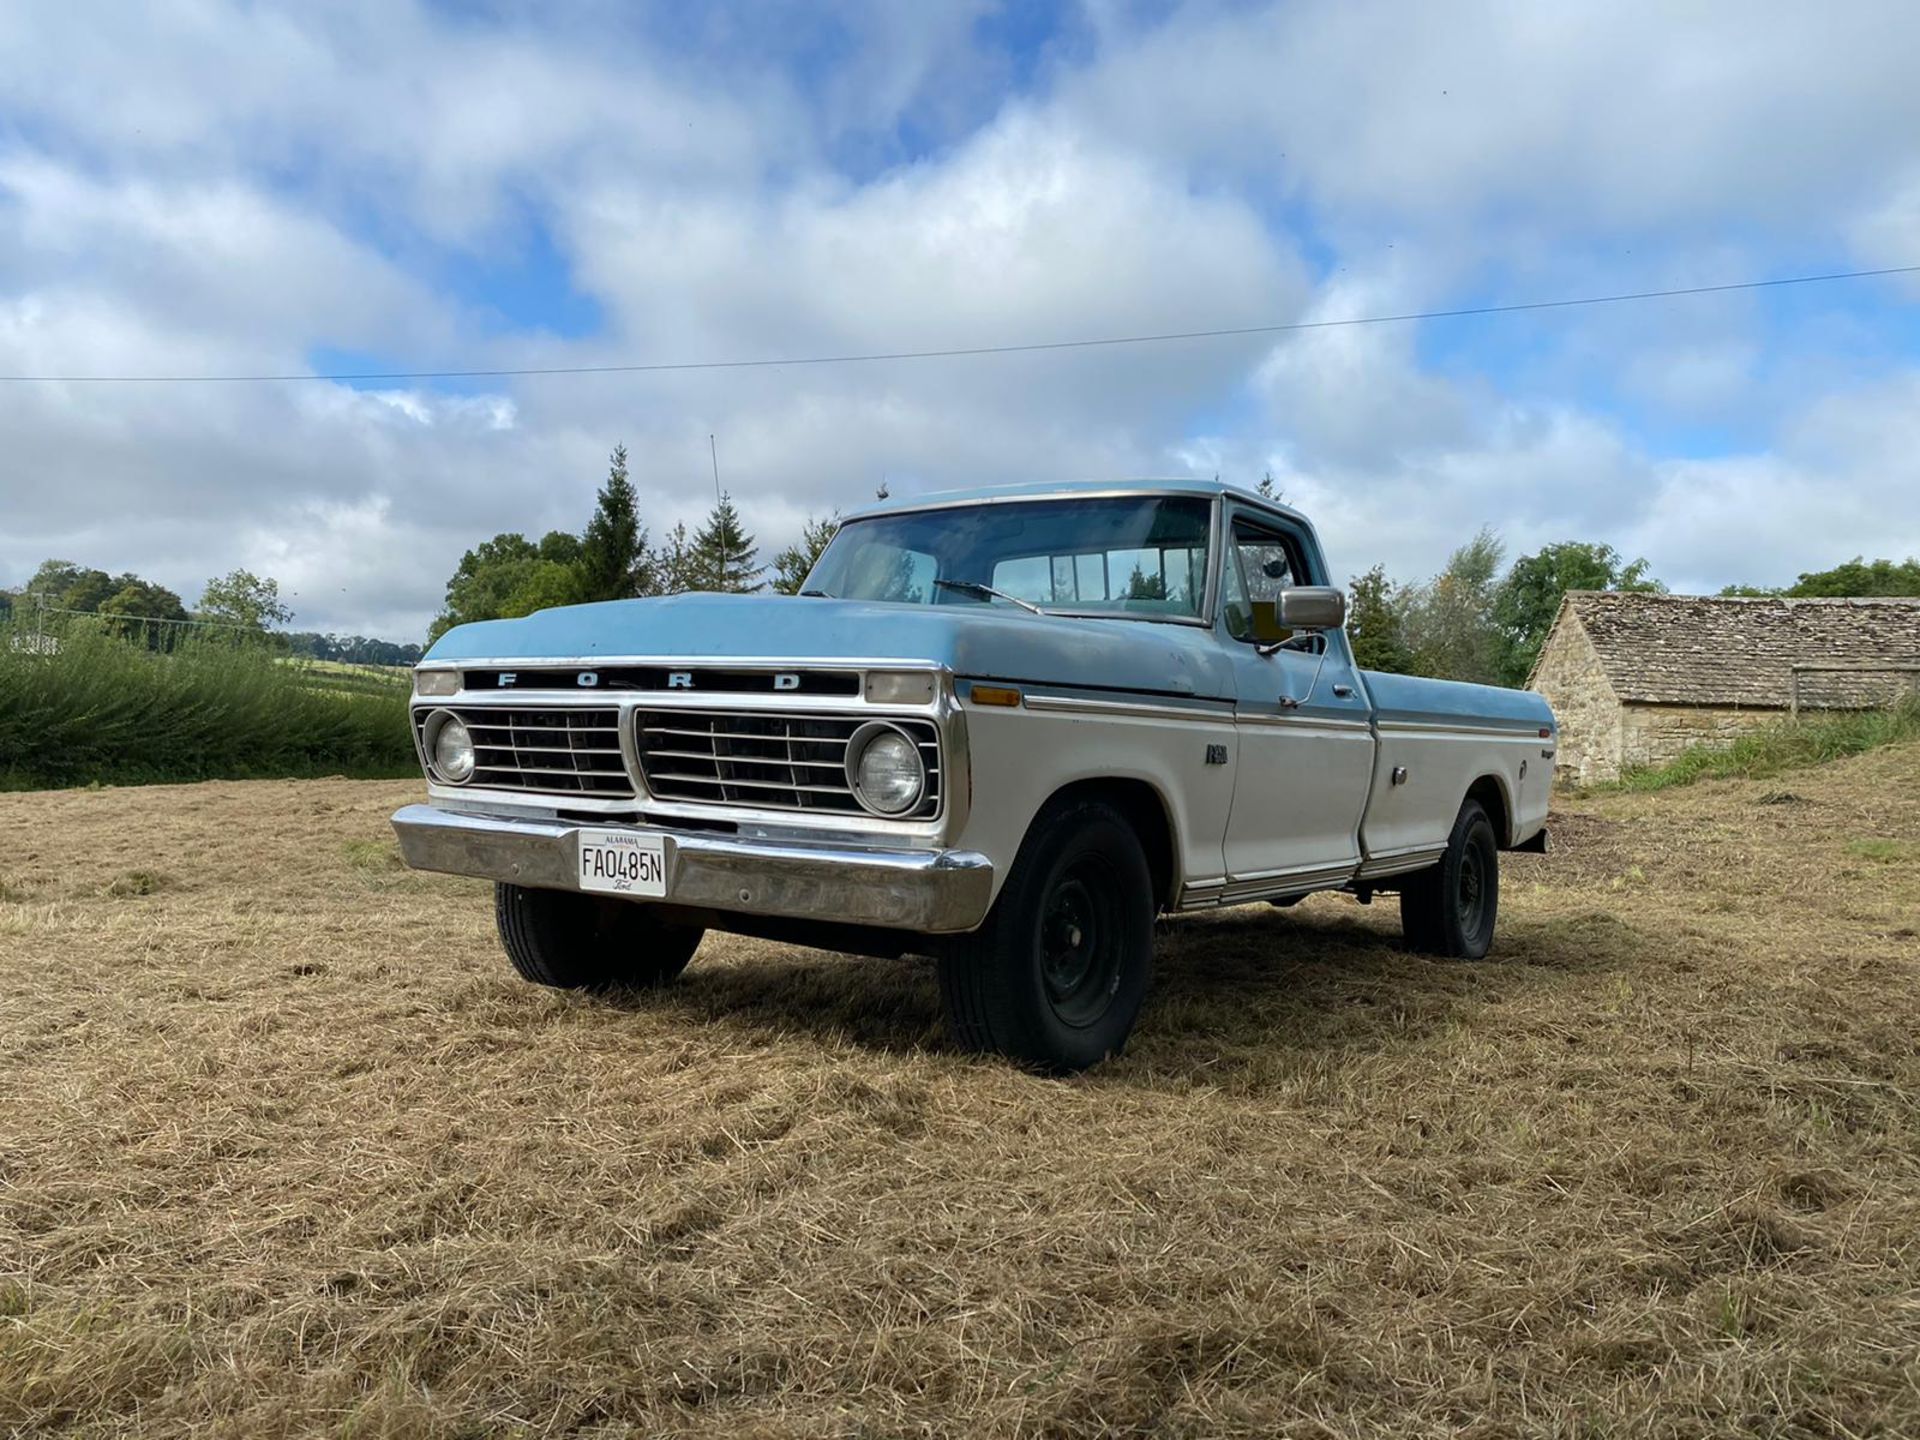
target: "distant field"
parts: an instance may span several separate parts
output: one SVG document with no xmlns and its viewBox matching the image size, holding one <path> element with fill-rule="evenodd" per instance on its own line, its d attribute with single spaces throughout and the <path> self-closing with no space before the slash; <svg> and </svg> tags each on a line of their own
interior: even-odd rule
<svg viewBox="0 0 1920 1440">
<path fill-rule="evenodd" d="M 248 1436 L 873 1435 L 1915 1436 L 1920 1414 L 1920 745 L 1910 743 L 1784 776 L 1572 801 L 1551 857 L 1510 857 L 1499 949 L 1477 966 L 1404 954 L 1390 907 L 1322 898 L 1287 912 L 1252 907 L 1165 925 L 1158 982 L 1130 1054 L 1078 1081 L 1045 1081 L 951 1052 L 928 968 L 711 938 L 676 991 L 603 1000 L 558 996 L 513 981 L 492 939 L 486 886 L 400 870 L 384 820 L 418 785 L 314 780 L 0 796 L 0 1431 Z"/>
<path fill-rule="evenodd" d="M 385 696 L 398 692 L 404 694 L 410 691 L 411 668 L 404 666 L 374 666 L 299 657 L 282 657 L 279 663 L 298 673 L 311 688 L 354 694 Z"/>
</svg>

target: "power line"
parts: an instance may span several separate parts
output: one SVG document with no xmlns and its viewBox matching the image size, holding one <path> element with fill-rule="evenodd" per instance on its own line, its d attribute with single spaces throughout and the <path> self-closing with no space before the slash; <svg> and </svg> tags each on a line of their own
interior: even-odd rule
<svg viewBox="0 0 1920 1440">
<path fill-rule="evenodd" d="M 300 373 L 63 375 L 59 374 L 0 374 L 3 383 L 119 384 L 199 384 L 399 381 L 553 377 L 707 371 L 895 362 L 1118 347 L 1545 311 L 1916 274 L 1920 264 L 1538 301 L 1387 314 L 1130 335 L 948 348 L 763 358 L 544 367 L 366 372 Z"/>
<path fill-rule="evenodd" d="M 251 625 L 194 618 L 186 618 L 91 611 L 43 605 L 37 607 L 40 614 L 84 617 L 116 622 L 125 621 L 200 628 L 210 627 L 243 630 L 262 634 L 273 633 Z"/>
</svg>

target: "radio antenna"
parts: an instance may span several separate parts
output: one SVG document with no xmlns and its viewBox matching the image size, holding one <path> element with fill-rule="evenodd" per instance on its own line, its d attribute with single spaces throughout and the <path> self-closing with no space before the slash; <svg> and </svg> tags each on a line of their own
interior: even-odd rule
<svg viewBox="0 0 1920 1440">
<path fill-rule="evenodd" d="M 715 582 L 723 588 L 726 581 L 727 554 L 726 549 L 725 515 L 716 513 L 716 524 L 719 542 L 719 571 Z M 710 457 L 715 488 L 717 513 L 724 504 L 724 497 L 721 489 L 717 466 L 717 445 L 714 434 L 710 433 Z"/>
</svg>

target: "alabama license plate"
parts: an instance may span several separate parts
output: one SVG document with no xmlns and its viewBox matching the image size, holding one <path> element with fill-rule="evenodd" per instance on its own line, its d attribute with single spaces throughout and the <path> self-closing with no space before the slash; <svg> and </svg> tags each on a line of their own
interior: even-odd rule
<svg viewBox="0 0 1920 1440">
<path fill-rule="evenodd" d="M 577 878 L 582 891 L 639 897 L 661 898 L 667 894 L 665 840 L 660 835 L 612 830 L 584 830 L 579 832 Z"/>
</svg>

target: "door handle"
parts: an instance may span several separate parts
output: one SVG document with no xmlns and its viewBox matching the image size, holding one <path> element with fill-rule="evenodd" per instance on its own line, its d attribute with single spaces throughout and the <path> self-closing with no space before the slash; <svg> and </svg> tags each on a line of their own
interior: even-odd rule
<svg viewBox="0 0 1920 1440">
<path fill-rule="evenodd" d="M 1344 699 L 1353 697 L 1354 689 L 1351 685 L 1336 682 L 1331 688 L 1335 697 Z"/>
</svg>

